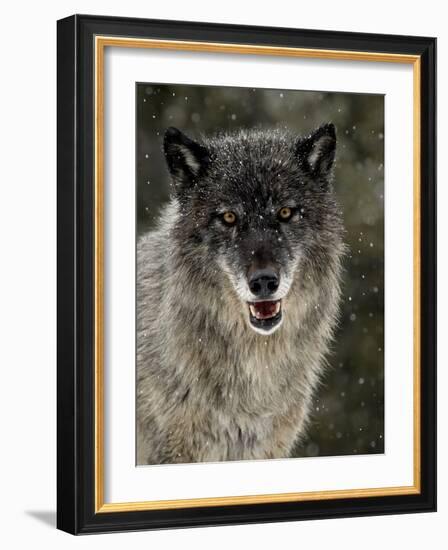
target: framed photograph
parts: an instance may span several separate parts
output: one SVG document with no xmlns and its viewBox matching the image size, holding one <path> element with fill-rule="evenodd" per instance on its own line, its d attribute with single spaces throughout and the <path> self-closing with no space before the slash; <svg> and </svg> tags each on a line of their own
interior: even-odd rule
<svg viewBox="0 0 448 550">
<path fill-rule="evenodd" d="M 72 534 L 431 511 L 436 507 L 436 399 L 435 94 L 436 40 L 432 38 L 240 26 L 75 15 L 58 23 L 58 527 Z"/>
</svg>

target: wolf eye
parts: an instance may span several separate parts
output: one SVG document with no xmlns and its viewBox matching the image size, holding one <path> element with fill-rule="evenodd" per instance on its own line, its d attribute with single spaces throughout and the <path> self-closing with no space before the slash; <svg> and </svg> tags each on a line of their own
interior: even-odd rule
<svg viewBox="0 0 448 550">
<path fill-rule="evenodd" d="M 222 218 L 225 223 L 225 224 L 229 225 L 229 226 L 234 224 L 236 221 L 236 216 L 233 212 L 229 211 L 223 213 Z"/>
<path fill-rule="evenodd" d="M 278 214 L 279 218 L 284 221 L 286 221 L 290 219 L 293 213 L 291 208 L 287 207 L 283 207 L 279 210 Z"/>
</svg>

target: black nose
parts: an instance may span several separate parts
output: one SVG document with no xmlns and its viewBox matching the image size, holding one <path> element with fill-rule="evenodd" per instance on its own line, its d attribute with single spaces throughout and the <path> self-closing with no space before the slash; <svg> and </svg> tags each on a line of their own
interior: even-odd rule
<svg viewBox="0 0 448 550">
<path fill-rule="evenodd" d="M 250 277 L 249 282 L 249 287 L 252 293 L 258 297 L 263 298 L 268 297 L 274 293 L 278 289 L 279 283 L 279 278 L 277 274 L 271 269 L 261 269 L 253 272 Z"/>
</svg>

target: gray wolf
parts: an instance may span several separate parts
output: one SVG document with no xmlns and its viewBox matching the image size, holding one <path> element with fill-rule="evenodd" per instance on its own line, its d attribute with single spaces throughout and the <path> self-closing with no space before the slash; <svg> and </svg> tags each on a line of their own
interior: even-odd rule
<svg viewBox="0 0 448 550">
<path fill-rule="evenodd" d="M 164 151 L 173 186 L 172 199 L 161 212 L 157 228 L 139 239 L 137 251 L 137 464 L 152 464 L 275 458 L 287 457 L 305 432 L 313 394 L 322 374 L 337 321 L 341 282 L 341 262 L 344 252 L 342 216 L 333 191 L 333 170 L 337 135 L 333 124 L 325 124 L 303 138 L 279 130 L 243 130 L 194 141 L 178 130 L 170 127 L 164 136 Z"/>
</svg>

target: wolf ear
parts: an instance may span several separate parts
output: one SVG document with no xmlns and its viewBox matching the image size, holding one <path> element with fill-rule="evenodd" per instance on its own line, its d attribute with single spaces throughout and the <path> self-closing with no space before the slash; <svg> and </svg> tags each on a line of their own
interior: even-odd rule
<svg viewBox="0 0 448 550">
<path fill-rule="evenodd" d="M 184 186 L 193 184 L 206 170 L 210 161 L 209 152 L 205 147 L 189 138 L 176 128 L 171 127 L 166 130 L 164 138 L 164 151 L 169 170 L 176 185 Z"/>
<path fill-rule="evenodd" d="M 332 123 L 328 123 L 321 126 L 310 134 L 307 138 L 301 138 L 298 142 L 296 148 L 296 154 L 300 164 L 315 176 L 327 177 L 331 174 L 331 170 L 334 162 L 336 146 L 336 132 L 335 127 Z"/>
</svg>

